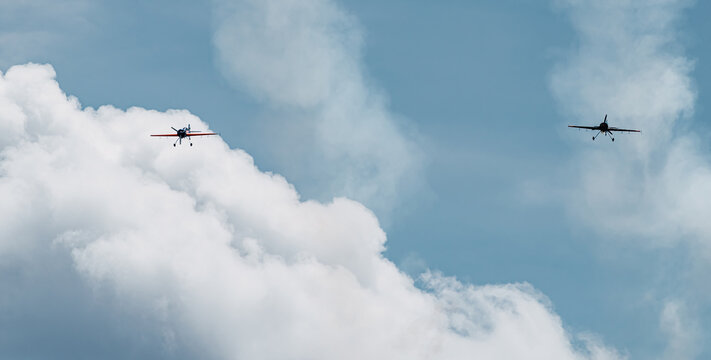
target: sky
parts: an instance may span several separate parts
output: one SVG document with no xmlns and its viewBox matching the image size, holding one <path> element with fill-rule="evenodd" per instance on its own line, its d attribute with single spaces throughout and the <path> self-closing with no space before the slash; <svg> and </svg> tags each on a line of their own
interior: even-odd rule
<svg viewBox="0 0 711 360">
<path fill-rule="evenodd" d="M 708 196 L 711 190 L 707 84 L 709 80 L 708 3 L 684 0 L 630 1 L 355 1 L 316 0 L 112 1 L 8 1 L 0 3 L 0 188 L 2 221 L 0 235 L 0 358 L 126 358 L 419 358 L 692 359 L 708 357 L 709 290 L 705 280 L 711 264 Z M 194 129 L 219 131 L 220 138 L 194 140 L 195 146 L 175 148 L 147 135 L 190 123 Z M 612 126 L 640 128 L 643 134 L 620 134 L 615 142 L 566 127 L 570 124 L 596 125 L 606 113 Z"/>
</svg>

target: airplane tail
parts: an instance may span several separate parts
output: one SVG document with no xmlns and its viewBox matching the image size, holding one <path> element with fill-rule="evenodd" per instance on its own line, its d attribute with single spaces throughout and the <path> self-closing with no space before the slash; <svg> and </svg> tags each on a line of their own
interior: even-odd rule
<svg viewBox="0 0 711 360">
<path fill-rule="evenodd" d="M 604 123 L 607 123 L 607 114 L 605 114 L 604 121 Z"/>
</svg>

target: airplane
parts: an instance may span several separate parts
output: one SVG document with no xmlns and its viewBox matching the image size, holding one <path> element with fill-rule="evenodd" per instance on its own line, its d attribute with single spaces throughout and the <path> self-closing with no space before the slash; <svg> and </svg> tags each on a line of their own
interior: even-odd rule
<svg viewBox="0 0 711 360">
<path fill-rule="evenodd" d="M 638 130 L 628 129 L 624 129 L 613 127 L 608 126 L 607 119 L 607 113 L 604 118 L 604 121 L 597 126 L 584 126 L 570 125 L 567 127 L 584 129 L 591 130 L 598 130 L 598 133 L 592 137 L 592 140 L 595 140 L 598 135 L 602 132 L 605 136 L 609 135 L 613 143 L 615 139 L 613 135 L 613 131 L 624 132 L 635 132 L 639 133 L 642 131 Z"/>
<path fill-rule="evenodd" d="M 190 141 L 192 136 L 202 136 L 215 135 L 219 135 L 219 133 L 202 133 L 197 131 L 191 130 L 189 123 L 188 126 L 181 129 L 177 129 L 173 127 L 170 127 L 177 133 L 173 134 L 152 134 L 149 136 L 164 137 L 179 137 L 173 145 L 175 147 L 177 143 L 182 144 L 182 139 L 187 137 Z M 192 142 L 190 142 L 190 146 L 193 146 Z"/>
</svg>

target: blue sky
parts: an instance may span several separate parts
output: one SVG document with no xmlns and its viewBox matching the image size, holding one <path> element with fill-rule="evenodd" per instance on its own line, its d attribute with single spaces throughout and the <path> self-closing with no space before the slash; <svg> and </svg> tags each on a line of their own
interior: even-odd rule
<svg viewBox="0 0 711 360">
<path fill-rule="evenodd" d="M 635 358 L 662 358 L 671 341 L 659 323 L 666 303 L 680 304 L 690 319 L 698 352 L 691 351 L 689 358 L 705 358 L 709 354 L 707 329 L 702 325 L 710 320 L 708 288 L 702 281 L 709 268 L 703 244 L 706 233 L 696 234 L 681 229 L 663 234 L 665 241 L 640 231 L 617 231 L 596 224 L 610 219 L 596 214 L 617 212 L 594 204 L 588 209 L 570 197 L 590 189 L 575 182 L 593 179 L 600 163 L 595 157 L 586 171 L 588 153 L 605 154 L 614 161 L 621 151 L 635 152 L 638 137 L 622 134 L 614 144 L 603 138 L 591 144 L 590 134 L 566 129 L 571 122 L 597 123 L 608 110 L 577 117 L 569 99 L 557 96 L 551 82 L 558 69 L 572 63 L 574 49 L 584 43 L 575 27 L 574 12 L 554 2 L 524 0 L 439 2 L 350 0 L 333 2 L 356 20 L 363 37 L 359 63 L 367 88 L 384 97 L 386 111 L 397 126 L 421 150 L 422 169 L 403 178 L 404 191 L 390 207 L 372 203 L 370 198 L 359 199 L 376 212 L 387 235 L 386 257 L 413 276 L 427 268 L 475 285 L 527 282 L 547 296 L 567 329 L 596 333 L 607 344 Z M 74 2 L 55 17 L 48 2 L 38 1 L 36 6 L 17 6 L 0 17 L 0 35 L 36 30 L 52 35 L 41 41 L 30 37 L 14 41 L 0 41 L 0 68 L 4 73 L 10 65 L 34 62 L 53 64 L 61 88 L 87 106 L 113 105 L 121 109 L 136 106 L 157 110 L 186 109 L 220 132 L 227 143 L 252 155 L 259 169 L 283 175 L 305 199 L 323 200 L 349 193 L 330 188 L 334 174 L 342 171 L 309 144 L 312 128 L 297 121 L 309 112 L 284 118 L 291 108 L 267 100 L 228 76 L 220 65 L 213 36 L 219 27 L 211 2 L 185 1 Z M 711 50 L 702 35 L 709 33 L 710 4 L 702 2 L 670 9 L 680 14 L 670 27 L 673 39 L 660 49 L 693 60 L 693 69 L 689 74 L 695 96 L 693 110 L 672 127 L 674 134 L 690 135 L 698 141 L 694 153 L 704 160 L 709 158 L 707 114 L 710 99 L 705 87 L 711 76 L 708 58 Z M 617 118 L 610 108 L 610 122 Z"/>
</svg>

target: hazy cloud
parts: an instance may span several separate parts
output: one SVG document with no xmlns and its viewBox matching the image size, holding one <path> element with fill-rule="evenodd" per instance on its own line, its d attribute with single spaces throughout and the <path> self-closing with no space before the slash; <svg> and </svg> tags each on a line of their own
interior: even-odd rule
<svg viewBox="0 0 711 360">
<path fill-rule="evenodd" d="M 271 0 L 265 1 L 243 0 L 215 0 L 216 31 L 214 40 L 222 72 L 238 87 L 265 101 L 282 119 L 277 126 L 291 128 L 290 122 L 299 122 L 297 127 L 310 129 L 307 133 L 287 132 L 286 136 L 298 144 L 283 149 L 284 162 L 296 162 L 302 166 L 311 162 L 317 164 L 309 167 L 327 185 L 325 195 L 337 193 L 362 201 L 378 210 L 388 211 L 423 183 L 421 171 L 423 155 L 411 132 L 389 111 L 386 98 L 381 91 L 368 81 L 362 63 L 363 32 L 357 21 L 332 0 Z M 274 136 L 283 132 L 273 131 Z"/>
<path fill-rule="evenodd" d="M 641 246 L 669 246 L 681 243 L 690 244 L 695 254 L 708 254 L 711 237 L 711 224 L 707 221 L 711 210 L 711 165 L 706 151 L 695 134 L 689 132 L 688 121 L 693 116 L 696 90 L 691 77 L 694 62 L 685 55 L 679 37 L 679 22 L 683 12 L 693 2 L 684 0 L 636 1 L 556 1 L 569 16 L 579 39 L 567 58 L 557 65 L 552 74 L 551 87 L 570 123 L 597 125 L 606 113 L 611 126 L 641 129 L 642 134 L 619 134 L 614 144 L 603 136 L 593 143 L 588 135 L 569 130 L 568 135 L 577 142 L 587 141 L 582 149 L 571 158 L 572 168 L 567 174 L 565 201 L 574 218 L 587 224 L 611 239 L 641 239 Z M 700 325 L 691 320 L 682 300 L 665 302 L 660 318 L 661 329 L 669 342 L 664 358 L 693 358 L 700 353 Z"/>
<path fill-rule="evenodd" d="M 187 111 L 160 112 L 136 108 L 122 110 L 109 106 L 82 109 L 76 98 L 66 96 L 57 85 L 52 67 L 31 64 L 13 67 L 0 77 L 0 190 L 0 352 L 0 357 L 189 358 L 290 359 L 456 359 L 460 358 L 605 359 L 620 357 L 599 343 L 569 334 L 545 297 L 527 284 L 471 286 L 431 272 L 420 278 L 424 291 L 382 255 L 386 237 L 373 213 L 359 203 L 339 197 L 327 203 L 300 200 L 297 191 L 281 176 L 259 171 L 247 153 L 229 148 L 220 138 L 194 139 L 195 146 L 172 147 L 169 140 L 147 137 L 149 133 L 188 124 L 205 131 L 209 126 Z"/>
<path fill-rule="evenodd" d="M 571 210 L 581 218 L 594 222 L 594 226 L 609 234 L 631 234 L 655 240 L 654 244 L 669 244 L 684 239 L 708 243 L 711 228 L 705 219 L 711 208 L 704 199 L 711 195 L 711 167 L 696 137 L 677 125 L 693 113 L 696 94 L 690 75 L 694 63 L 684 55 L 678 40 L 677 22 L 689 1 L 566 1 L 564 7 L 569 13 L 580 40 L 568 59 L 557 66 L 552 76 L 552 88 L 571 123 L 597 124 L 605 114 L 609 114 L 608 121 L 614 126 L 642 129 L 642 134 L 620 134 L 617 143 L 592 142 L 575 158 L 578 177 L 569 197 Z M 582 135 L 571 131 L 570 136 L 580 141 Z"/>
<path fill-rule="evenodd" d="M 84 38 L 93 26 L 89 20 L 91 12 L 96 5 L 89 0 L 71 0 L 59 2 L 48 0 L 2 0 L 0 4 L 0 67 L 4 68 L 19 62 L 24 62 L 28 59 L 46 59 L 42 56 L 47 54 L 49 49 L 53 49 L 70 47 L 76 39 Z"/>
<path fill-rule="evenodd" d="M 669 342 L 663 357 L 665 359 L 695 359 L 699 354 L 701 349 L 700 342 L 701 338 L 699 325 L 695 319 L 690 315 L 685 303 L 679 300 L 670 300 L 665 303 L 660 316 L 660 327 L 664 334 L 668 336 Z"/>
</svg>

